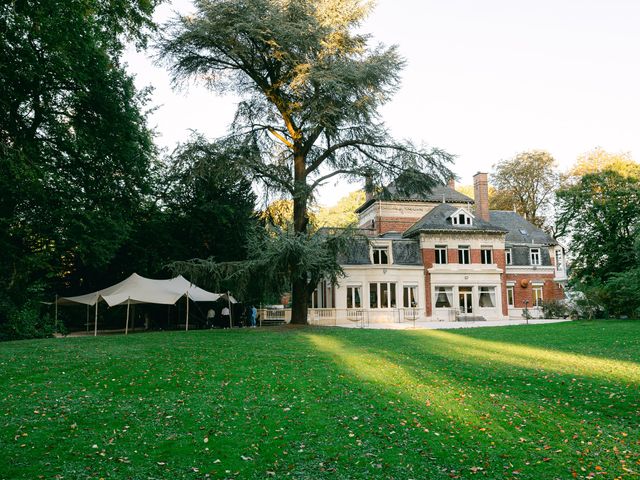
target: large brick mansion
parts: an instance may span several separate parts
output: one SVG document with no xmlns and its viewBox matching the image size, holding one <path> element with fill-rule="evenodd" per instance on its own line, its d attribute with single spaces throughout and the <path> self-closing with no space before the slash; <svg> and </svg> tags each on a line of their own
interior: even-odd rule
<svg viewBox="0 0 640 480">
<path fill-rule="evenodd" d="M 428 320 L 450 320 L 454 318 L 483 318 L 489 320 L 521 317 L 525 306 L 535 314 L 543 301 L 563 298 L 563 286 L 566 281 L 565 253 L 556 240 L 515 212 L 489 210 L 487 173 L 479 173 L 474 176 L 474 200 L 455 190 L 453 183 L 436 187 L 427 193 L 408 196 L 393 195 L 393 185 L 389 189 L 392 195 L 383 199 L 370 196 L 357 210 L 359 228 L 369 236 L 369 242 L 363 242 L 345 254 L 342 263 L 346 276 L 336 287 L 322 283 L 313 294 L 312 308 L 367 309 L 371 321 L 389 321 L 391 312 L 406 309 L 418 309 L 421 318 Z"/>
</svg>

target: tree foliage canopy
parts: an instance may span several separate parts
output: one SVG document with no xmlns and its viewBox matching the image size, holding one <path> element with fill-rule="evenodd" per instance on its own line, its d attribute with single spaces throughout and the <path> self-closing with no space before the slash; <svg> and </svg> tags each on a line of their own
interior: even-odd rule
<svg viewBox="0 0 640 480">
<path fill-rule="evenodd" d="M 564 180 L 570 183 L 575 183 L 579 181 L 581 177 L 587 174 L 598 173 L 605 171 L 613 171 L 625 177 L 632 176 L 636 178 L 640 178 L 640 164 L 634 161 L 629 152 L 615 153 L 610 153 L 599 147 L 578 157 L 577 161 L 564 177 Z"/>
<path fill-rule="evenodd" d="M 555 192 L 559 185 L 559 174 L 555 171 L 556 162 L 549 152 L 534 150 L 517 154 L 514 158 L 502 161 L 494 166 L 494 171 L 491 177 L 491 182 L 495 188 L 495 193 L 490 199 L 490 208 L 498 210 L 515 210 L 535 225 L 541 227 L 549 220 L 548 216 L 552 207 Z"/>
<path fill-rule="evenodd" d="M 395 47 L 367 47 L 368 36 L 352 33 L 369 12 L 369 5 L 355 0 L 299 1 L 253 0 L 198 0 L 196 16 L 179 17 L 167 27 L 167 35 L 160 45 L 160 55 L 168 65 L 177 83 L 190 79 L 202 81 L 218 91 L 232 90 L 242 97 L 233 126 L 233 138 L 257 148 L 249 161 L 254 173 L 268 185 L 293 196 L 307 195 L 320 184 L 335 174 L 358 178 L 373 174 L 376 181 L 392 178 L 416 163 L 438 176 L 450 156 L 439 150 L 421 151 L 406 143 L 393 141 L 378 116 L 377 109 L 389 100 L 397 88 L 403 62 Z"/>
<path fill-rule="evenodd" d="M 153 182 L 154 192 L 141 208 L 130 236 L 120 248 L 108 268 L 92 271 L 88 276 L 104 284 L 111 280 L 119 280 L 135 271 L 145 276 L 158 277 L 167 275 L 166 267 L 170 262 L 195 258 L 210 258 L 219 261 L 236 261 L 246 258 L 247 235 L 257 222 L 254 216 L 255 198 L 250 182 L 242 172 L 230 165 L 217 149 L 200 137 L 196 136 L 180 146 L 164 161 L 164 167 L 154 172 Z"/>
<path fill-rule="evenodd" d="M 37 279 L 60 277 L 82 265 L 105 266 L 128 235 L 140 201 L 150 191 L 146 176 L 155 151 L 143 111 L 144 96 L 136 92 L 132 79 L 123 69 L 120 59 L 126 39 L 144 43 L 156 0 L 17 0 L 0 4 L 0 179 L 0 246 L 2 250 L 0 290 L 19 292 Z"/>
<path fill-rule="evenodd" d="M 604 283 L 614 274 L 627 270 L 636 260 L 634 245 L 640 235 L 640 181 L 632 177 L 624 177 L 613 170 L 583 175 L 577 184 L 559 190 L 557 196 L 557 225 L 559 234 L 568 236 L 571 242 L 572 264 L 572 276 L 575 281 L 583 284 Z"/>
<path fill-rule="evenodd" d="M 316 218 L 317 224 L 321 227 L 340 227 L 344 228 L 350 226 L 354 226 L 358 220 L 358 216 L 354 211 L 364 203 L 366 196 L 364 190 L 356 190 L 343 197 L 333 206 L 320 208 L 317 213 Z"/>
</svg>

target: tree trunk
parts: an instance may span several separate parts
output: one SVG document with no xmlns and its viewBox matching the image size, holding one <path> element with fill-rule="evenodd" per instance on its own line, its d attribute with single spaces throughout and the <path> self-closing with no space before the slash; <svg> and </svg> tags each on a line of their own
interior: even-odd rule
<svg viewBox="0 0 640 480">
<path fill-rule="evenodd" d="M 299 279 L 292 282 L 292 310 L 291 323 L 294 324 L 307 325 L 308 307 L 308 296 L 307 283 L 305 280 Z"/>
<path fill-rule="evenodd" d="M 306 165 L 304 156 L 298 153 L 294 155 L 294 172 L 295 176 L 293 206 L 294 231 L 296 235 L 306 235 L 308 226 L 307 205 L 307 198 L 308 200 L 306 177 Z M 308 303 L 308 288 L 306 278 L 298 279 L 292 279 L 292 314 L 291 323 L 307 325 Z"/>
</svg>

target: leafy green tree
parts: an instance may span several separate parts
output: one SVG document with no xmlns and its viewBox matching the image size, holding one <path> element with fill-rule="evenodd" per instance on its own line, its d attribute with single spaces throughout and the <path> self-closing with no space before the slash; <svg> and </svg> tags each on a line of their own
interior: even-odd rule
<svg viewBox="0 0 640 480">
<path fill-rule="evenodd" d="M 324 207 L 319 209 L 317 215 L 317 224 L 322 227 L 346 227 L 355 225 L 358 221 L 358 217 L 355 210 L 365 202 L 365 192 L 361 190 L 357 190 L 340 199 L 334 207 Z"/>
<path fill-rule="evenodd" d="M 155 151 L 142 109 L 146 98 L 135 90 L 132 78 L 126 74 L 120 62 L 125 41 L 132 40 L 144 44 L 156 0 L 16 0 L 0 4 L 0 191 L 0 274 L 0 292 L 17 305 L 24 300 L 21 293 L 36 280 L 45 280 L 45 291 L 50 289 L 52 280 L 62 281 L 68 273 L 84 265 L 106 265 L 129 234 L 141 200 L 149 189 L 146 176 Z"/>
<path fill-rule="evenodd" d="M 613 171 L 605 171 L 600 173 L 588 174 L 581 177 L 578 183 L 559 190 L 557 194 L 557 213 L 556 221 L 559 235 L 566 235 L 570 240 L 570 251 L 572 255 L 572 280 L 578 285 L 602 285 L 615 274 L 623 272 L 636 265 L 638 260 L 635 253 L 634 244 L 640 236 L 640 180 L 633 177 L 625 177 Z"/>
<path fill-rule="evenodd" d="M 184 144 L 180 145 L 166 161 L 167 168 L 155 172 L 153 181 L 156 190 L 141 210 L 129 237 L 106 268 L 94 269 L 83 272 L 84 278 L 92 279 L 94 283 L 91 287 L 85 284 L 84 290 L 101 287 L 111 282 L 120 280 L 134 271 L 143 275 L 153 277 L 162 277 L 168 274 L 167 266 L 170 262 L 201 258 L 219 262 L 239 261 L 247 258 L 247 241 L 250 231 L 258 224 L 254 212 L 256 198 L 249 179 L 239 170 L 213 145 L 207 142 L 202 137 L 196 136 Z"/>
<path fill-rule="evenodd" d="M 604 291 L 606 292 L 607 306 L 612 315 L 640 318 L 640 297 L 637 292 L 640 291 L 640 261 L 636 267 L 619 273 L 613 274 L 609 280 L 605 283 Z"/>
<path fill-rule="evenodd" d="M 600 315 L 627 316 L 640 316 L 640 305 L 637 292 L 640 287 L 640 213 L 640 165 L 632 159 L 629 153 L 610 153 L 601 148 L 597 148 L 580 156 L 575 164 L 562 178 L 565 187 L 558 192 L 559 204 L 559 233 L 565 234 L 571 243 L 571 251 L 575 259 L 572 263 L 572 284 L 581 294 L 581 302 L 589 307 L 584 312 Z"/>
<path fill-rule="evenodd" d="M 215 144 L 208 143 L 202 137 L 196 137 L 177 149 L 173 156 L 173 165 L 169 173 L 167 183 L 172 186 L 164 195 L 165 203 L 170 214 L 177 240 L 186 248 L 182 255 L 173 258 L 213 258 L 219 261 L 237 261 L 246 258 L 246 240 L 249 229 L 256 224 L 254 214 L 256 197 L 252 189 L 251 181 L 237 165 L 226 157 L 224 151 L 220 151 Z"/>
<path fill-rule="evenodd" d="M 559 175 L 556 170 L 556 163 L 553 157 L 546 151 L 534 150 L 520 153 L 511 159 L 502 161 L 494 166 L 494 171 L 491 177 L 491 182 L 495 189 L 495 193 L 490 199 L 490 208 L 498 210 L 515 210 L 536 226 L 541 227 L 550 220 L 549 215 L 552 209 L 555 192 L 559 185 Z"/>
<path fill-rule="evenodd" d="M 234 90 L 241 98 L 231 133 L 225 140 L 226 147 L 236 152 L 235 158 L 268 188 L 289 196 L 293 201 L 293 227 L 296 235 L 308 235 L 309 209 L 316 188 L 334 177 L 359 178 L 372 177 L 379 185 L 409 169 L 432 173 L 414 180 L 407 176 L 408 184 L 428 188 L 452 175 L 444 165 L 452 159 L 444 151 L 418 149 L 407 142 L 394 141 L 378 117 L 378 108 L 389 100 L 397 88 L 403 62 L 395 47 L 368 47 L 368 36 L 355 32 L 369 12 L 371 3 L 354 0 L 306 0 L 292 1 L 270 0 L 195 0 L 196 12 L 193 16 L 177 17 L 167 28 L 159 46 L 161 59 L 169 66 L 176 82 L 191 80 L 202 81 L 219 92 Z M 292 275 L 293 322 L 306 324 L 308 299 L 313 289 L 314 275 Z M 289 272 L 305 260 L 290 256 Z"/>
</svg>

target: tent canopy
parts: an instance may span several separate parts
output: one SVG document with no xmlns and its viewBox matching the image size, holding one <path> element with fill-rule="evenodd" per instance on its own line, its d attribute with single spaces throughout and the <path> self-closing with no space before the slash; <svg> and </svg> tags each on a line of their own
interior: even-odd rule
<svg viewBox="0 0 640 480">
<path fill-rule="evenodd" d="M 92 306 L 101 300 L 105 301 L 110 307 L 121 304 L 132 303 L 174 304 L 181 298 L 186 296 L 191 300 L 197 302 L 212 302 L 222 298 L 233 303 L 238 303 L 231 295 L 208 292 L 196 286 L 181 276 L 165 280 L 148 279 L 135 273 L 124 280 L 110 287 L 87 294 L 73 297 L 62 297 L 58 299 L 58 304 L 83 304 Z"/>
</svg>

